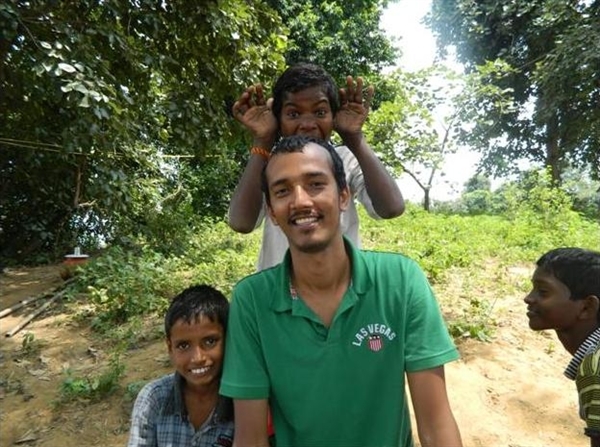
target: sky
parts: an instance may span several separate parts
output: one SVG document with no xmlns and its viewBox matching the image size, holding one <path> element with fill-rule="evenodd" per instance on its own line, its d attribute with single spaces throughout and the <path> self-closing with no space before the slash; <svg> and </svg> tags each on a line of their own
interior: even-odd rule
<svg viewBox="0 0 600 447">
<path fill-rule="evenodd" d="M 414 71 L 430 66 L 434 63 L 436 49 L 435 40 L 431 32 L 421 21 L 430 8 L 431 0 L 400 0 L 390 4 L 382 16 L 381 24 L 388 36 L 399 39 L 395 44 L 402 50 L 402 55 L 397 62 L 397 66 L 405 70 Z M 448 155 L 441 171 L 446 175 L 440 176 L 439 170 L 434 179 L 431 196 L 434 200 L 448 200 L 459 197 L 465 182 L 474 175 L 480 155 L 467 150 L 459 150 L 456 154 Z M 404 197 L 414 202 L 422 201 L 423 193 L 412 178 L 405 174 L 398 181 Z M 450 62 L 449 65 L 457 68 L 458 64 Z"/>
</svg>

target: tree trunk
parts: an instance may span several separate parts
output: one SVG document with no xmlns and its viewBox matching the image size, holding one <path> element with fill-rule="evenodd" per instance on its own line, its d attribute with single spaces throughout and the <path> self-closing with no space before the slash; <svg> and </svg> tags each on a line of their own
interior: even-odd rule
<svg viewBox="0 0 600 447">
<path fill-rule="evenodd" d="M 552 183 L 555 187 L 561 184 L 562 172 L 561 160 L 562 156 L 559 144 L 559 134 L 558 117 L 555 111 L 549 119 L 546 128 L 546 165 L 550 170 Z"/>
<path fill-rule="evenodd" d="M 429 212 L 430 210 L 430 188 L 424 188 L 424 194 L 423 207 L 425 211 Z"/>
</svg>

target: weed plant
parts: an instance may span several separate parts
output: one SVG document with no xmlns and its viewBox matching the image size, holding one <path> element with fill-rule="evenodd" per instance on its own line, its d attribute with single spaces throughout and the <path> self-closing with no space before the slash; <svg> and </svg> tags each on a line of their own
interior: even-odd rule
<svg viewBox="0 0 600 447">
<path fill-rule="evenodd" d="M 70 369 L 65 372 L 67 376 L 63 381 L 61 385 L 59 398 L 54 402 L 58 406 L 77 400 L 96 401 L 101 400 L 113 393 L 120 387 L 119 383 L 125 372 L 125 367 L 120 358 L 120 354 L 114 354 L 111 358 L 108 369 L 97 375 L 89 375 L 82 377 L 74 377 Z"/>
</svg>

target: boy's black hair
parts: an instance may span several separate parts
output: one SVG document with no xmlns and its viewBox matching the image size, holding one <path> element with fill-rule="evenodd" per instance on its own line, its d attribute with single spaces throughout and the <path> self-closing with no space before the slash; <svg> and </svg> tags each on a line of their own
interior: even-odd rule
<svg viewBox="0 0 600 447">
<path fill-rule="evenodd" d="M 272 112 L 279 122 L 284 101 L 288 93 L 295 93 L 316 86 L 321 87 L 328 100 L 333 115 L 335 116 L 339 108 L 339 97 L 338 88 L 332 76 L 320 66 L 309 63 L 298 63 L 287 68 L 280 76 L 277 80 L 273 88 L 273 95 Z"/>
<path fill-rule="evenodd" d="M 172 326 L 179 320 L 183 319 L 185 322 L 190 324 L 195 321 L 201 316 L 205 316 L 213 322 L 220 324 L 223 328 L 223 333 L 226 335 L 229 306 L 229 302 L 223 294 L 214 288 L 208 285 L 195 285 L 186 289 L 173 298 L 167 311 L 164 320 L 166 337 L 170 339 Z"/>
<path fill-rule="evenodd" d="M 554 276 L 568 288 L 571 294 L 570 299 L 575 300 L 583 299 L 591 295 L 598 297 L 600 300 L 600 252 L 580 248 L 570 247 L 564 247 L 551 250 L 543 255 L 537 260 L 536 264 L 538 268 Z"/>
<path fill-rule="evenodd" d="M 278 154 L 287 153 L 303 152 L 304 147 L 310 143 L 313 143 L 323 147 L 329 154 L 331 159 L 332 171 L 339 191 L 343 190 L 347 185 L 343 162 L 335 147 L 330 143 L 324 140 L 317 138 L 299 135 L 292 135 L 283 138 L 275 145 L 270 154 L 269 159 L 263 168 L 261 175 L 261 185 L 267 205 L 271 206 L 268 183 L 266 176 L 266 170 L 269 163 L 273 156 Z"/>
</svg>

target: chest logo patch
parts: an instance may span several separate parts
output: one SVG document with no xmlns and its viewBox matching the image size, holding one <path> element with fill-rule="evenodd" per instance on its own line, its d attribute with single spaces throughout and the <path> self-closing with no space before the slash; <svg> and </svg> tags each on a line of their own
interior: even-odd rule
<svg viewBox="0 0 600 447">
<path fill-rule="evenodd" d="M 369 324 L 360 328 L 355 334 L 352 344 L 358 347 L 363 346 L 363 342 L 368 348 L 368 349 L 374 352 L 378 352 L 384 348 L 385 340 L 391 341 L 396 338 L 396 334 L 388 325 L 376 323 L 374 324 Z"/>
</svg>

